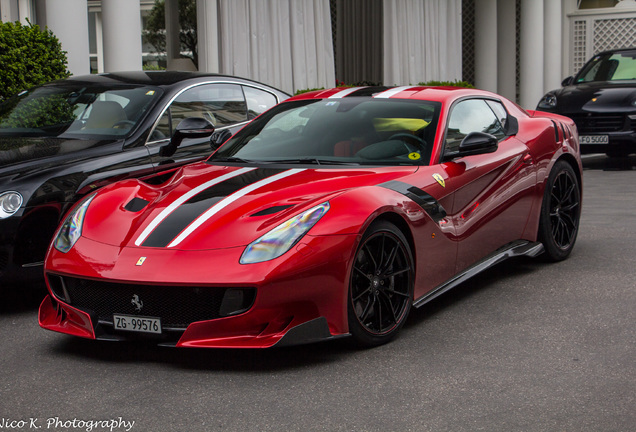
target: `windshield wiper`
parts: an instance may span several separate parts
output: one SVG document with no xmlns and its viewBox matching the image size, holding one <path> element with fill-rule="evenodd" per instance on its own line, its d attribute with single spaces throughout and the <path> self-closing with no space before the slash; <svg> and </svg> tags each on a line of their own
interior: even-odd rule
<svg viewBox="0 0 636 432">
<path fill-rule="evenodd" d="M 220 157 L 218 158 L 210 159 L 209 162 L 227 162 L 246 163 L 252 163 L 256 161 L 253 161 L 236 157 Z"/>
<path fill-rule="evenodd" d="M 305 164 L 328 165 L 359 165 L 359 162 L 338 161 L 322 159 L 314 158 L 300 158 L 298 159 L 289 159 L 273 160 L 269 160 L 266 162 L 277 163 Z"/>
</svg>

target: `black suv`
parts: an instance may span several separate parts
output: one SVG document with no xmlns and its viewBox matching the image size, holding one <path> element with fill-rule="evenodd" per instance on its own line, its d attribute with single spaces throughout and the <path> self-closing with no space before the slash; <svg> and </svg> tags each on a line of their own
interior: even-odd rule
<svg viewBox="0 0 636 432">
<path fill-rule="evenodd" d="M 553 112 L 572 118 L 576 123 L 579 133 L 582 153 L 605 153 L 611 156 L 625 156 L 631 153 L 636 153 L 636 48 L 630 48 L 603 52 L 596 55 L 586 63 L 577 75 L 564 79 L 562 88 L 547 93 L 538 104 L 537 110 Z"/>
</svg>

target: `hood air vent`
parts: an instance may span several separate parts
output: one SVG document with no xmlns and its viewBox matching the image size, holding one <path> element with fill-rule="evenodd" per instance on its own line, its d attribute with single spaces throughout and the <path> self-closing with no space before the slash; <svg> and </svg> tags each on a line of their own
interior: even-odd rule
<svg viewBox="0 0 636 432">
<path fill-rule="evenodd" d="M 271 215 L 282 211 L 290 207 L 293 207 L 293 205 L 281 205 L 279 206 L 274 206 L 263 210 L 258 212 L 251 215 L 251 217 L 255 217 L 262 216 Z"/>
</svg>

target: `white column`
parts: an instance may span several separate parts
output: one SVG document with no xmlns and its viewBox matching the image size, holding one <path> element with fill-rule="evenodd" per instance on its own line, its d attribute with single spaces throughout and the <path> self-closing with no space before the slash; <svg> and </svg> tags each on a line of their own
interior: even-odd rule
<svg viewBox="0 0 636 432">
<path fill-rule="evenodd" d="M 561 43 L 562 37 L 562 5 L 560 1 L 550 0 L 544 0 L 544 60 L 543 93 L 553 89 L 559 88 L 563 78 L 561 68 L 561 60 L 563 56 Z"/>
<path fill-rule="evenodd" d="M 12 8 L 12 1 L 10 0 L 0 0 L 0 17 L 3 23 L 4 22 L 10 22 L 15 21 L 13 17 L 14 16 Z"/>
<path fill-rule="evenodd" d="M 19 18 L 20 22 L 24 25 L 28 25 L 27 18 L 33 23 L 34 20 L 32 16 L 31 3 L 29 0 L 19 0 L 18 5 L 19 14 Z"/>
<path fill-rule="evenodd" d="M 497 92 L 497 0 L 475 0 L 475 83 L 477 88 Z"/>
<path fill-rule="evenodd" d="M 96 37 L 97 59 L 98 73 L 104 73 L 104 64 L 103 35 L 102 16 L 101 12 L 97 12 L 99 13 L 95 13 L 95 25 Z"/>
<path fill-rule="evenodd" d="M 497 50 L 498 54 L 497 63 L 497 92 L 507 98 L 514 101 L 516 98 L 516 36 L 516 2 L 508 0 L 498 0 L 497 5 Z"/>
<path fill-rule="evenodd" d="M 104 71 L 109 72 L 131 70 L 142 70 L 141 22 L 139 1 L 123 0 L 108 0 L 102 2 L 103 49 L 104 57 Z"/>
<path fill-rule="evenodd" d="M 166 46 L 167 62 L 169 70 L 173 59 L 180 59 L 180 39 L 179 35 L 180 31 L 178 0 L 166 0 L 164 4 L 166 37 Z"/>
<path fill-rule="evenodd" d="M 562 0 L 562 37 L 561 41 L 562 51 L 562 56 L 561 65 L 562 75 L 564 78 L 573 74 L 574 71 L 571 70 L 572 64 L 571 37 L 571 33 L 570 20 L 568 15 L 576 11 L 578 3 L 577 0 Z"/>
<path fill-rule="evenodd" d="M 530 109 L 535 109 L 538 102 L 543 95 L 543 81 L 544 59 L 543 52 L 544 46 L 543 15 L 543 0 L 521 0 L 521 6 L 520 15 L 521 19 L 520 28 L 520 105 L 525 108 Z"/>
<path fill-rule="evenodd" d="M 201 41 L 198 45 L 198 54 L 199 70 L 205 72 L 210 72 L 219 73 L 219 41 L 218 30 L 219 26 L 217 4 L 217 0 L 197 0 L 197 40 Z"/>
<path fill-rule="evenodd" d="M 46 5 L 46 25 L 60 41 L 63 50 L 67 51 L 68 69 L 73 75 L 81 75 L 90 73 L 89 45 L 88 26 L 88 11 L 87 0 L 47 0 Z"/>
</svg>

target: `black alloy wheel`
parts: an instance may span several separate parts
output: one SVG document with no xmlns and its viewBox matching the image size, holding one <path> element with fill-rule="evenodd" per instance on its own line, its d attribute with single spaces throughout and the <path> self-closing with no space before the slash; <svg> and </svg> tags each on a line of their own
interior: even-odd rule
<svg viewBox="0 0 636 432">
<path fill-rule="evenodd" d="M 350 332 L 358 344 L 364 346 L 376 346 L 390 341 L 404 324 L 412 303 L 414 278 L 414 265 L 411 250 L 403 233 L 392 224 L 385 221 L 378 221 L 373 223 L 365 233 L 357 250 L 350 279 L 348 306 L 348 318 Z"/>
<path fill-rule="evenodd" d="M 545 248 L 545 258 L 550 261 L 559 261 L 568 257 L 575 243 L 578 232 L 581 208 L 581 200 L 579 183 L 576 174 L 570 165 L 564 161 L 559 161 L 555 165 L 549 175 L 544 195 L 540 218 L 539 237 Z"/>
</svg>

